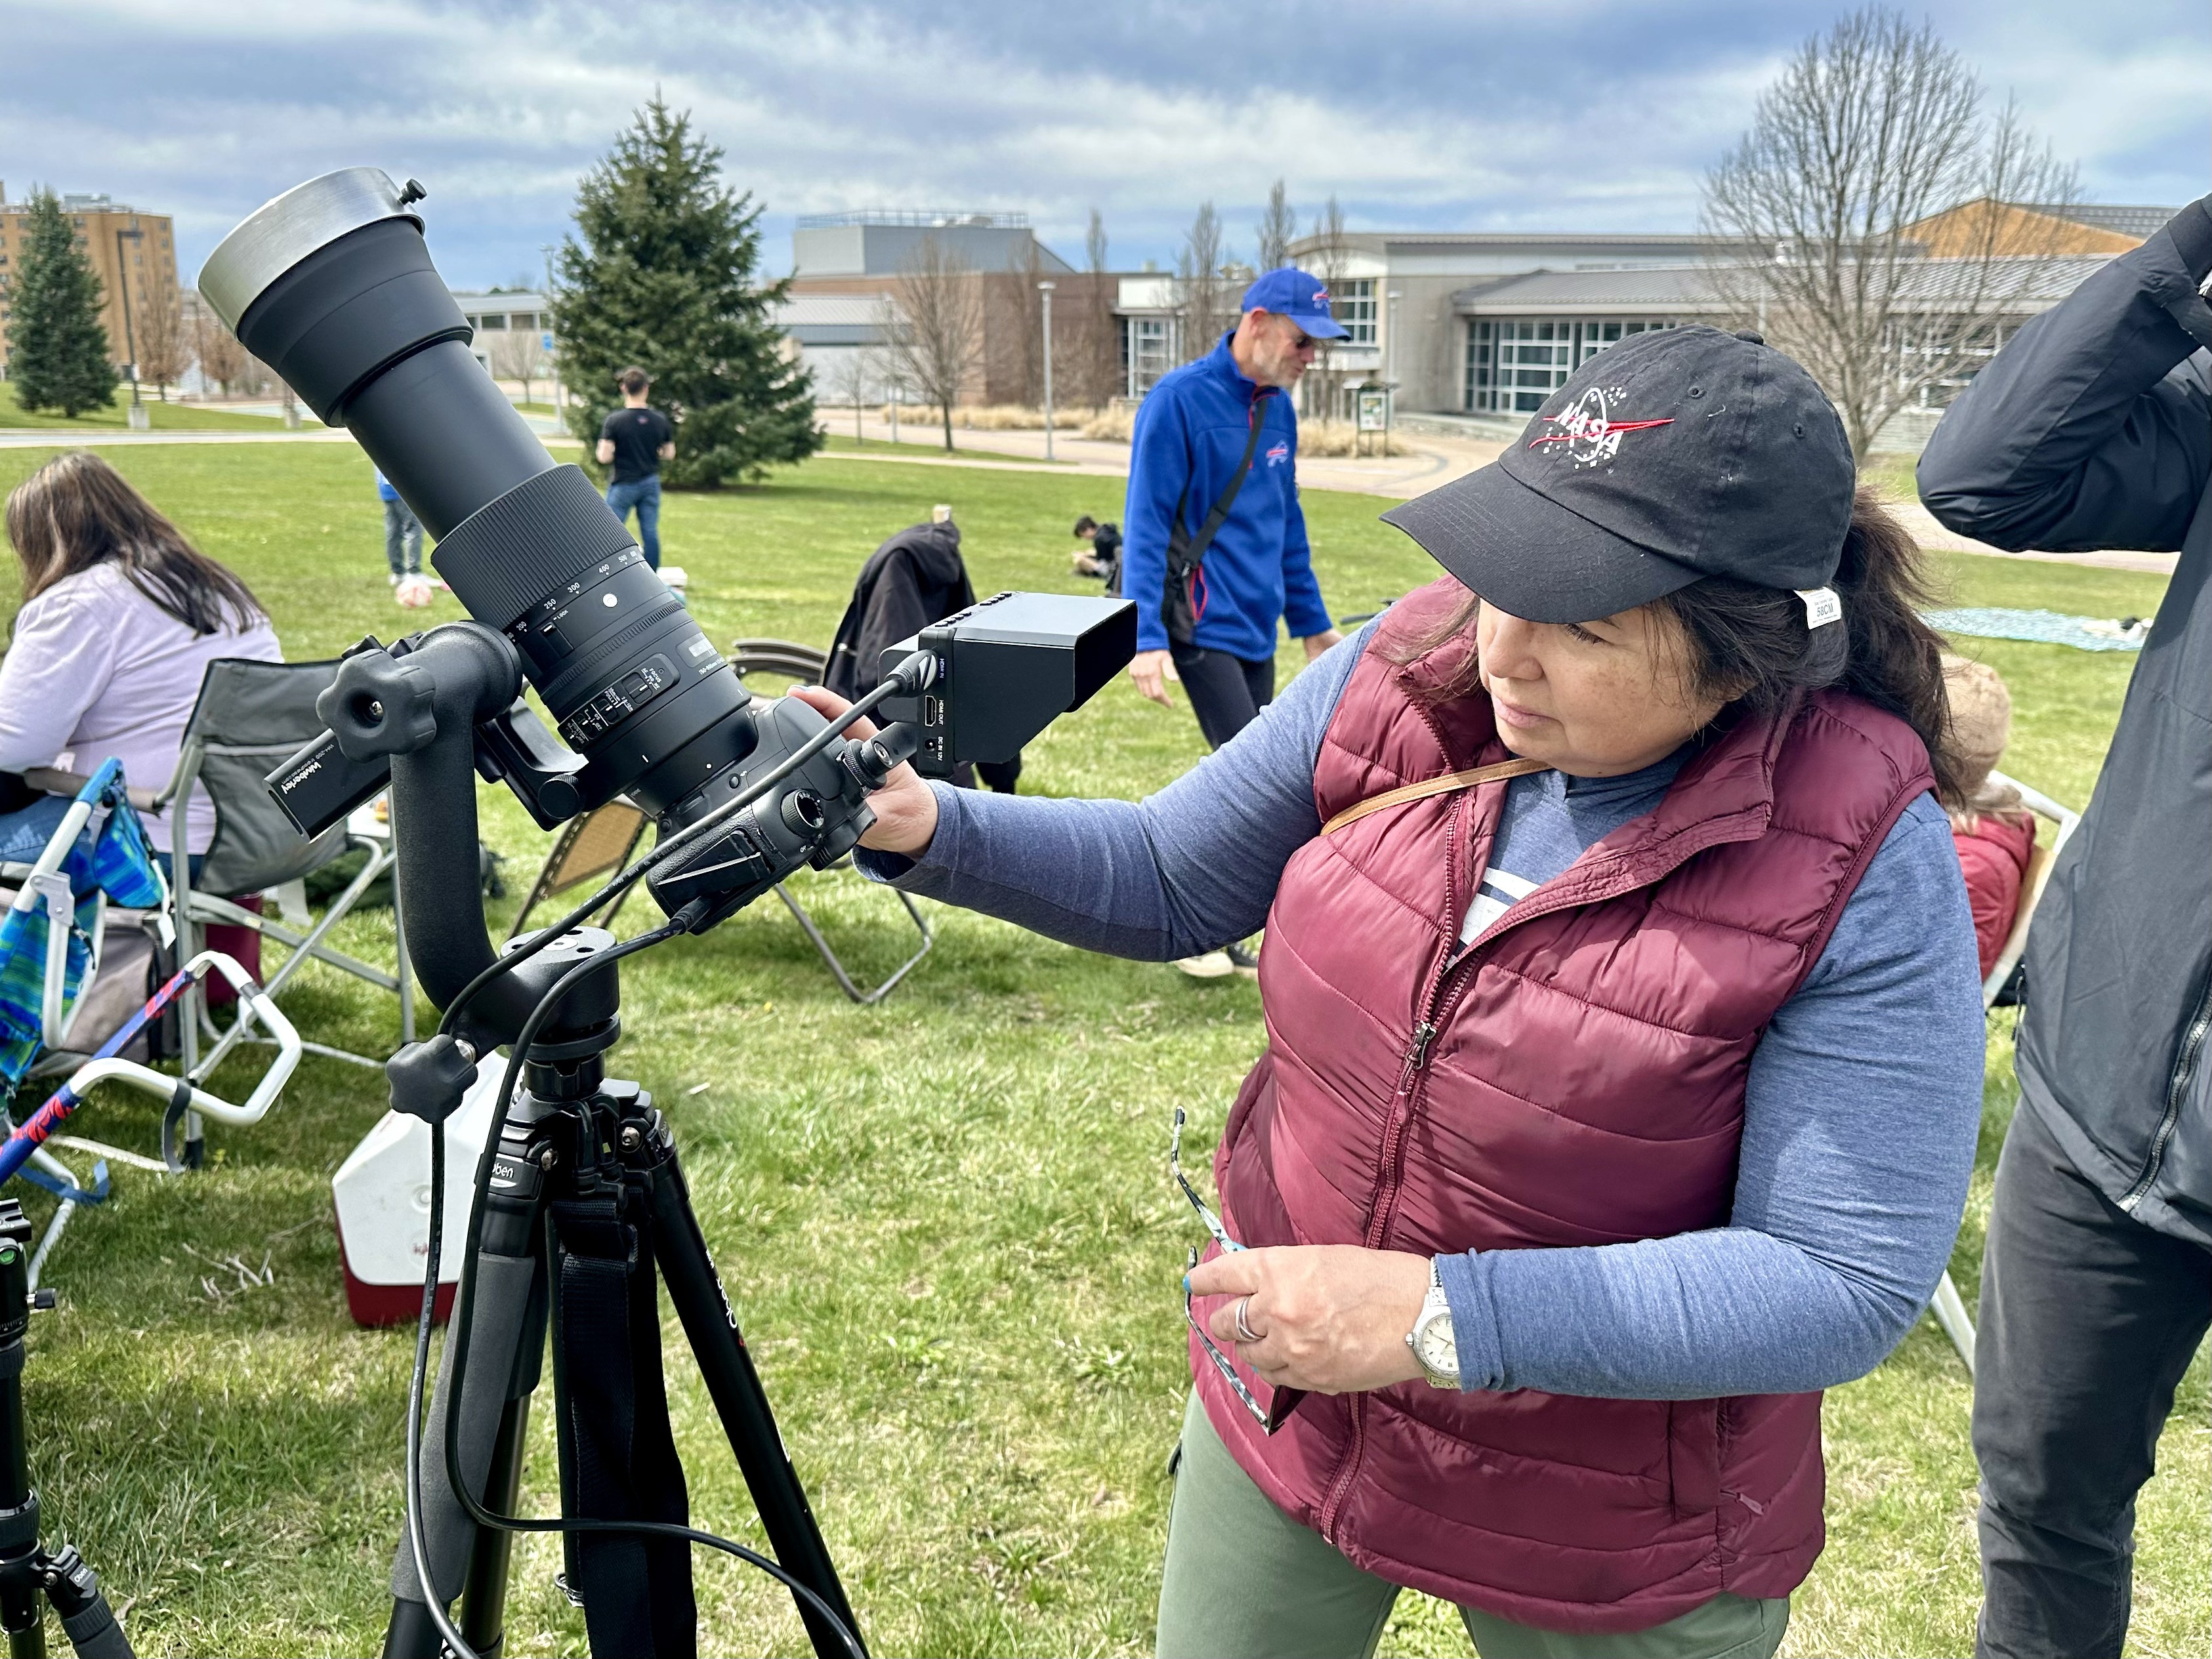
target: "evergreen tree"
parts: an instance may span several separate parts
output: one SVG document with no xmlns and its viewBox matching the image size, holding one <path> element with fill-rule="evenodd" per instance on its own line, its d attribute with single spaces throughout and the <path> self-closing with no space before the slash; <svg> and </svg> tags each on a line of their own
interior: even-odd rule
<svg viewBox="0 0 2212 1659">
<path fill-rule="evenodd" d="M 76 245 L 71 221 L 52 190 L 34 189 L 30 202 L 29 221 L 10 297 L 8 368 L 18 403 L 24 409 L 58 409 L 66 418 L 108 405 L 118 380 L 102 318 L 103 287 L 87 255 Z"/>
<path fill-rule="evenodd" d="M 634 364 L 654 380 L 652 399 L 676 421 L 677 457 L 662 469 L 669 484 L 710 487 L 763 475 L 769 464 L 799 461 L 821 447 L 809 374 L 787 359 L 770 309 L 787 297 L 789 281 L 758 283 L 760 208 L 720 181 L 720 150 L 692 136 L 688 112 L 672 114 L 657 94 L 579 187 L 574 234 L 563 241 L 553 306 L 562 380 L 579 401 L 568 414 L 571 430 L 589 445 L 619 399 L 615 376 Z"/>
</svg>

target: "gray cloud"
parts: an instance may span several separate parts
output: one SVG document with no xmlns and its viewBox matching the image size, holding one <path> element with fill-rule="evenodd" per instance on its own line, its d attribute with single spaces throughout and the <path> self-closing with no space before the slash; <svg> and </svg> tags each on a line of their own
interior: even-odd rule
<svg viewBox="0 0 2212 1659">
<path fill-rule="evenodd" d="M 65 5 L 0 0 L 8 92 L 0 104 L 0 179 L 109 192 L 174 215 L 190 271 L 234 220 L 277 190 L 326 168 L 368 161 L 424 179 L 436 252 L 456 282 L 490 283 L 539 269 L 539 246 L 562 233 L 575 182 L 656 84 L 726 152 L 729 177 L 766 204 L 775 261 L 794 214 L 878 204 L 1024 209 L 1063 250 L 1075 251 L 1090 206 L 1104 212 L 1118 261 L 1166 257 L 1199 200 L 1212 198 L 1245 245 L 1269 181 L 1282 175 L 1304 211 L 1334 191 L 1357 227 L 1676 230 L 1694 221 L 1698 174 L 1739 130 L 1781 57 L 1837 9 L 1703 0 L 1559 0 L 1540 8 L 1377 0 L 1356 6 L 1282 0 L 1258 17 L 1245 7 L 949 0 L 925 9 L 850 0 L 793 4 L 668 0 L 612 9 L 572 0 L 72 0 Z M 2091 9 L 2066 0 L 1935 0 L 1929 15 L 2000 95 L 2012 91 L 2100 199 L 2180 202 L 2201 192 L 2211 137 L 2201 82 L 2209 27 L 2202 6 L 2166 0 Z"/>
</svg>

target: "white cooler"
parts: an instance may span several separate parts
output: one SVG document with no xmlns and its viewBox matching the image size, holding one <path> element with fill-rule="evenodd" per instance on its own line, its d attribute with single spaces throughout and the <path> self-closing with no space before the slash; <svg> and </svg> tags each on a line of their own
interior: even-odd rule
<svg viewBox="0 0 2212 1659">
<path fill-rule="evenodd" d="M 357 1323 L 370 1327 L 412 1321 L 419 1316 L 430 1214 L 430 1128 L 420 1118 L 388 1111 L 349 1154 L 331 1179 L 343 1275 L 349 1310 Z M 493 1106 L 506 1067 L 501 1053 L 480 1062 L 479 1075 L 446 1126 L 447 1174 L 437 1317 L 448 1315 L 459 1275 L 476 1169 L 491 1122 Z"/>
</svg>

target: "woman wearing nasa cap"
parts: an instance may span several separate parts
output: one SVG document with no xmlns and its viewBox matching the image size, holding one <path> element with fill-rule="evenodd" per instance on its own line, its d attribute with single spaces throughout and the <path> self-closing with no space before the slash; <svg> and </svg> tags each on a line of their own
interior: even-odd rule
<svg viewBox="0 0 2212 1659">
<path fill-rule="evenodd" d="M 1183 1425 L 1159 1614 L 1160 1653 L 1278 1655 L 1370 1653 L 1400 1585 L 1456 1601 L 1482 1655 L 1771 1655 L 1823 1540 L 1820 1393 L 1875 1365 L 1911 1326 L 1942 1274 L 1960 1212 L 1978 1128 L 1984 1047 L 1972 920 L 1938 791 L 1952 775 L 1938 640 L 1917 619 L 1915 549 L 1855 481 L 1839 421 L 1803 370 L 1757 340 L 1694 326 L 1635 337 L 1587 362 L 1498 463 L 1388 513 L 1449 572 L 1325 657 L 1237 739 L 1143 803 L 974 796 L 899 777 L 876 796 L 871 872 L 1093 948 L 1162 958 L 1267 922 L 1260 973 L 1268 1041 L 1221 1135 L 1206 1260 L 1189 1271 L 1194 1389 Z"/>
</svg>

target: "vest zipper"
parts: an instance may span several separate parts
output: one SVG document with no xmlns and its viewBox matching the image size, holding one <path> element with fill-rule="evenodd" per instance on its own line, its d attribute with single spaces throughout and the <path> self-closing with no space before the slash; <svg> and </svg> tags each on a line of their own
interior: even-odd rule
<svg viewBox="0 0 2212 1659">
<path fill-rule="evenodd" d="M 2132 1214 L 2148 1193 L 2161 1169 L 2164 1154 L 2178 1127 L 2179 1117 L 2212 1020 L 2212 978 L 2209 978 L 2195 1015 L 2185 1026 L 2170 1080 L 2164 1111 L 2140 1174 L 2117 1203 L 2123 1211 Z"/>
<path fill-rule="evenodd" d="M 1424 1014 L 1417 1020 L 1407 1048 L 1379 1156 L 1376 1199 L 1364 1241 L 1368 1249 L 1378 1249 L 1391 1223 L 1401 1181 L 1404 1129 L 1410 1124 L 1433 1042 L 1439 1031 L 1440 1002 L 1446 980 L 1464 963 L 1467 954 L 1457 943 L 1457 893 L 1448 887 L 1447 941 L 1423 997 Z M 1333 1545 L 1337 1542 L 1335 1529 L 1340 1511 L 1363 1458 L 1367 1395 L 1352 1395 L 1349 1406 L 1352 1442 L 1331 1484 L 1319 1518 L 1319 1530 Z M 1445 845 L 1455 850 L 1461 804 L 1455 802 L 1447 818 Z"/>
</svg>

